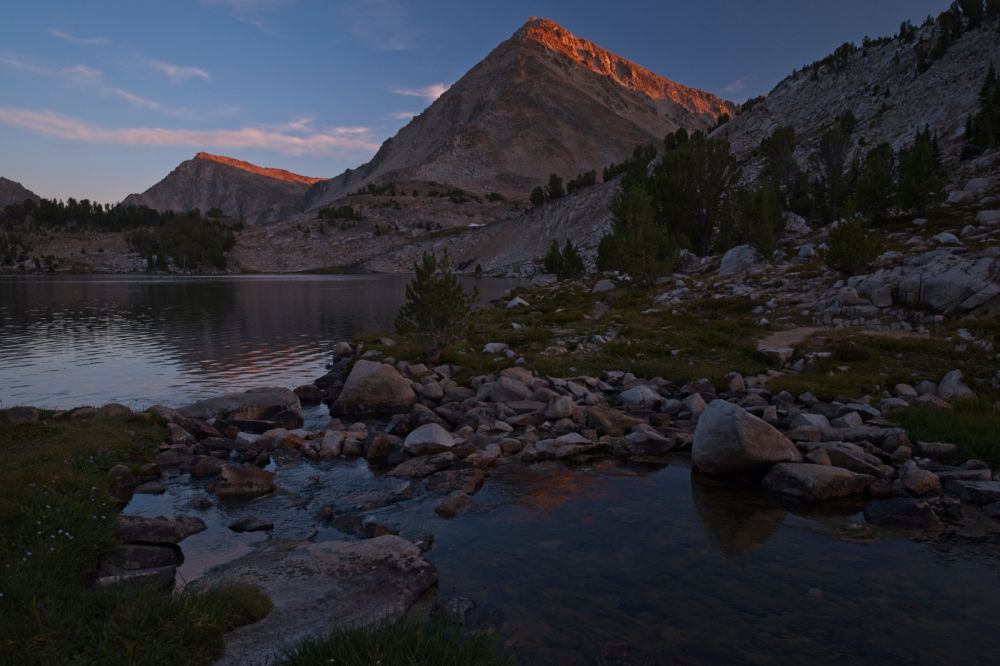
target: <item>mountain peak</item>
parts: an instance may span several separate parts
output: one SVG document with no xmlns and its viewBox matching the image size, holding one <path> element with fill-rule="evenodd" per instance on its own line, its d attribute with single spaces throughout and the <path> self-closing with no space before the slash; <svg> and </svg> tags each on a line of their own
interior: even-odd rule
<svg viewBox="0 0 1000 666">
<path fill-rule="evenodd" d="M 712 95 L 671 81 L 588 40 L 578 37 L 561 25 L 547 18 L 531 17 L 513 36 L 513 40 L 537 43 L 550 51 L 563 55 L 597 74 L 610 78 L 622 87 L 642 93 L 655 100 L 669 100 L 683 106 L 693 113 L 712 113 L 721 106 L 730 106 L 726 102 Z"/>
<path fill-rule="evenodd" d="M 303 176 L 286 170 L 264 167 L 230 157 L 203 152 L 195 154 L 194 160 L 210 161 L 276 180 L 307 185 L 311 185 L 325 179 Z"/>
</svg>

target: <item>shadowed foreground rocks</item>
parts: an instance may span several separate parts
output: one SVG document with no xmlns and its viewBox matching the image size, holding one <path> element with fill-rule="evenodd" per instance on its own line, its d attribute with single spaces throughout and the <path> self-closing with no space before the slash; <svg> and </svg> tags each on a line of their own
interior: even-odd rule
<svg viewBox="0 0 1000 666">
<path fill-rule="evenodd" d="M 217 666 L 251 666 L 271 664 L 289 649 L 307 639 L 325 635 L 335 629 L 359 626 L 375 626 L 398 621 L 422 595 L 436 584 L 438 574 L 434 566 L 425 560 L 417 546 L 399 536 L 385 535 L 357 542 L 275 542 L 254 553 L 214 569 L 194 584 L 194 589 L 205 589 L 219 583 L 246 583 L 257 586 L 271 598 L 274 610 L 261 621 L 238 629 L 227 635 L 225 653 Z"/>
</svg>

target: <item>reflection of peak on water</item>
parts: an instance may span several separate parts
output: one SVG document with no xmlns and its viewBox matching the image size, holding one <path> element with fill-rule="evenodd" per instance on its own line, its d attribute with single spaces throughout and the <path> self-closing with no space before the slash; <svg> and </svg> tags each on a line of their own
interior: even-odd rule
<svg viewBox="0 0 1000 666">
<path fill-rule="evenodd" d="M 695 472 L 691 473 L 691 491 L 693 505 L 708 535 L 727 555 L 736 556 L 750 551 L 767 542 L 777 531 L 784 522 L 786 511 L 773 505 L 759 490 L 756 485 L 728 480 L 724 481 L 706 478 Z"/>
</svg>

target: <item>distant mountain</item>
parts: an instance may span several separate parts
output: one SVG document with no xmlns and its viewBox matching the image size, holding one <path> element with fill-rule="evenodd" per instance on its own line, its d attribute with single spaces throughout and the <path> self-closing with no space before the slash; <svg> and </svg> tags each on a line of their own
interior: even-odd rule
<svg viewBox="0 0 1000 666">
<path fill-rule="evenodd" d="M 30 199 L 36 202 L 40 200 L 40 197 L 17 182 L 8 179 L 0 176 L 0 208 L 12 204 L 22 204 L 25 200 Z"/>
<path fill-rule="evenodd" d="M 386 141 L 370 163 L 312 187 L 305 200 L 306 209 L 325 205 L 371 182 L 407 180 L 438 182 L 482 193 L 493 191 L 522 200 L 552 172 L 567 178 L 626 158 L 636 145 L 657 142 L 676 128 L 708 129 L 722 113 L 734 113 L 734 106 L 712 94 L 677 84 L 573 34 L 548 19 L 532 18 L 509 39 L 501 44 L 395 136 Z"/>
<path fill-rule="evenodd" d="M 126 205 L 143 205 L 162 211 L 186 212 L 197 208 L 204 212 L 214 208 L 222 210 L 225 215 L 251 223 L 262 223 L 286 218 L 295 213 L 300 199 L 309 186 L 323 179 L 302 176 L 283 170 L 262 167 L 232 158 L 200 152 L 193 159 L 183 162 L 161 181 L 141 194 L 130 194 L 122 203 Z"/>
</svg>

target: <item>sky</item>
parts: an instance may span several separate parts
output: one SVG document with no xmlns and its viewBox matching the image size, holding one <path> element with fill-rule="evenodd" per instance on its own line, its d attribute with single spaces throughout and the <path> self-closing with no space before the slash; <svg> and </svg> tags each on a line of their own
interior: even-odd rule
<svg viewBox="0 0 1000 666">
<path fill-rule="evenodd" d="M 620 0 L 616 3 L 569 0 L 167 0 L 6 0 L 0 29 L 0 173 L 43 196 L 114 202 L 153 184 L 201 149 L 317 177 L 330 177 L 368 160 L 379 146 L 533 15 L 553 19 L 577 34 L 673 80 L 737 101 L 767 92 L 793 69 L 825 56 L 841 43 L 895 32 L 903 18 L 918 21 L 947 7 L 948 0 L 737 0 Z"/>
</svg>

